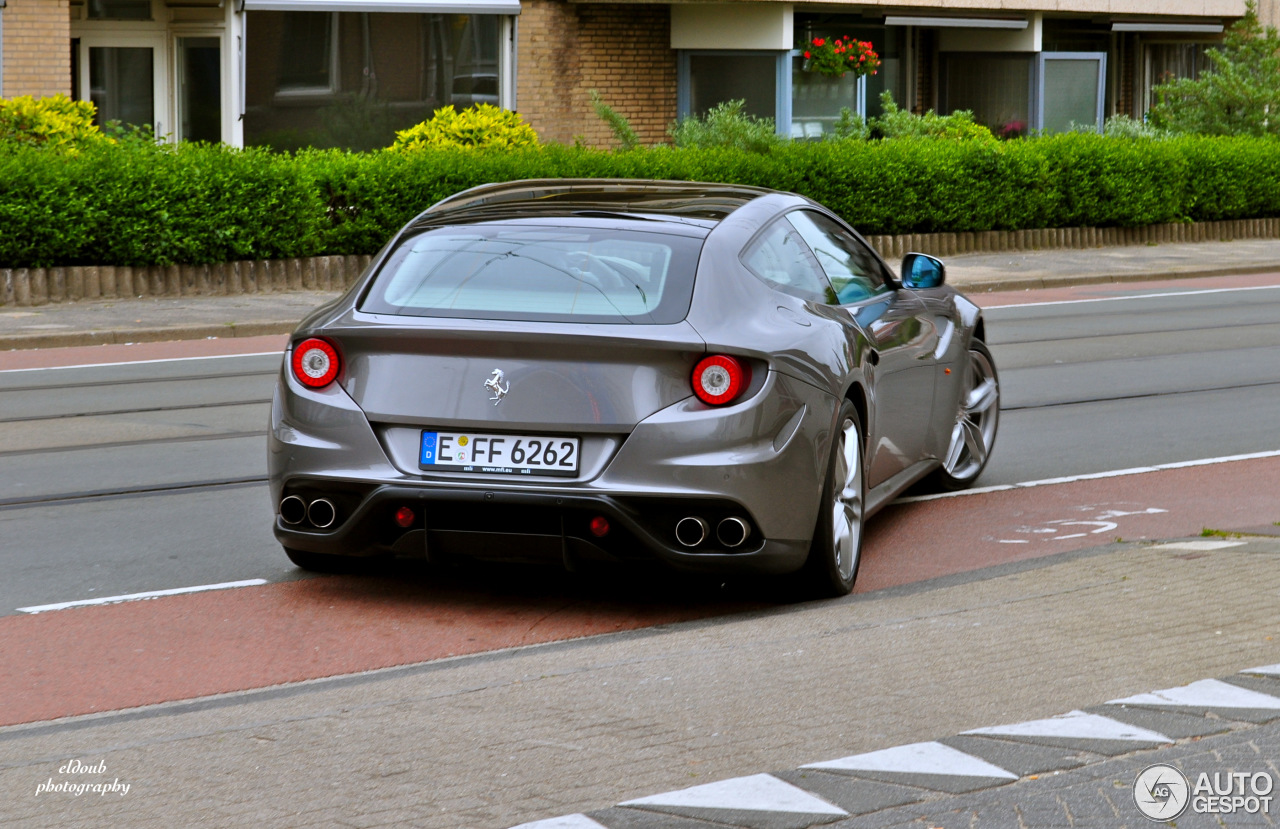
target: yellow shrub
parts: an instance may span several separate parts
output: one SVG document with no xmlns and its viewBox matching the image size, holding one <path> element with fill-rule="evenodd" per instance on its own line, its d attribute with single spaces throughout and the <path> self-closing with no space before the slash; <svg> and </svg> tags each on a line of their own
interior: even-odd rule
<svg viewBox="0 0 1280 829">
<path fill-rule="evenodd" d="M 0 99 L 0 141 L 37 146 L 48 146 L 60 149 L 70 149 L 83 144 L 109 141 L 92 121 L 97 109 L 91 101 L 74 101 L 61 93 L 51 97 L 36 99 L 30 96 L 22 96 L 7 100 Z"/>
<path fill-rule="evenodd" d="M 398 132 L 394 144 L 388 149 L 399 152 L 452 147 L 497 148 L 513 148 L 538 146 L 538 135 L 517 113 L 487 104 L 480 104 L 458 113 L 452 105 L 434 111 L 432 119 Z"/>
</svg>

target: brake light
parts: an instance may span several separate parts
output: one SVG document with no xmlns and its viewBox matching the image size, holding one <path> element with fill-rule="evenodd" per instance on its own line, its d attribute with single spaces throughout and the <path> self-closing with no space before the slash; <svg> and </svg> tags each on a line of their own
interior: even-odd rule
<svg viewBox="0 0 1280 829">
<path fill-rule="evenodd" d="M 340 359 L 334 346 L 326 340 L 315 338 L 309 338 L 295 346 L 292 359 L 292 368 L 295 378 L 301 383 L 312 388 L 321 388 L 327 386 L 337 377 L 340 367 Z"/>
<path fill-rule="evenodd" d="M 702 359 L 695 367 L 692 379 L 693 390 L 702 401 L 710 405 L 724 405 L 734 400 L 746 387 L 750 381 L 750 373 L 749 366 L 733 357 L 725 355 L 715 355 Z"/>
</svg>

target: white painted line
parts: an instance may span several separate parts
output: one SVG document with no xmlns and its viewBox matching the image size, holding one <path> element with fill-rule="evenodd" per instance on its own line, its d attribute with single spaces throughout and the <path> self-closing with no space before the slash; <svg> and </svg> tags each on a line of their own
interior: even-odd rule
<svg viewBox="0 0 1280 829">
<path fill-rule="evenodd" d="M 1239 455 L 1218 457 L 1092 473 L 995 486 L 976 488 L 966 490 L 900 498 L 892 503 L 912 503 L 1018 489 L 1128 476 L 1168 470 L 1214 465 L 1248 460 L 1280 457 L 1280 449 Z"/>
<path fill-rule="evenodd" d="M 1124 296 L 1086 298 L 1067 300 L 1022 303 L 1003 305 L 984 306 L 983 311 L 993 311 L 1006 308 L 1017 308 L 1062 305 L 1120 301 L 1172 297 L 1195 296 L 1214 294 L 1279 289 L 1280 285 L 1269 285 L 1267 286 L 1252 286 L 1229 288 L 1193 290 L 1185 291 L 1157 292 Z"/>
<path fill-rule="evenodd" d="M 608 829 L 600 823 L 580 813 L 525 823 L 510 829 Z"/>
<path fill-rule="evenodd" d="M 850 814 L 804 790 L 767 774 L 758 774 L 696 786 L 686 789 L 624 802 L 621 806 L 659 806 L 830 815 L 845 816 Z"/>
<path fill-rule="evenodd" d="M 1174 740 L 1158 732 L 1123 723 L 1110 718 L 1077 710 L 1051 718 L 995 727 L 984 728 L 963 732 L 965 734 L 1041 737 L 1054 737 L 1078 739 L 1134 741 L 1148 743 L 1172 743 Z"/>
<path fill-rule="evenodd" d="M 1280 664 L 1260 667 L 1240 671 L 1244 674 L 1256 674 L 1276 676 L 1280 676 Z"/>
<path fill-rule="evenodd" d="M 115 362 L 27 368 L 0 370 L 0 374 L 71 369 L 83 369 L 113 367 L 201 360 L 211 360 L 244 357 L 283 356 L 284 350 L 247 353 L 241 354 L 211 355 Z"/>
<path fill-rule="evenodd" d="M 1148 549 L 1155 550 L 1200 551 L 1211 551 L 1245 545 L 1246 541 L 1210 540 L 1194 541 L 1174 542 L 1152 546 Z"/>
<path fill-rule="evenodd" d="M 160 597 L 210 591 L 263 585 L 269 583 L 264 579 L 251 579 L 240 581 L 162 590 L 58 603 L 36 606 L 17 608 L 18 611 L 32 614 L 76 607 L 102 605 L 150 599 Z"/>
<path fill-rule="evenodd" d="M 801 768 L 924 774 L 1009 779 L 1018 779 L 1017 775 L 986 761 L 937 742 L 921 742 L 842 758 L 835 760 L 807 765 Z"/>
<path fill-rule="evenodd" d="M 1266 709 L 1280 709 L 1280 698 L 1254 691 L 1214 679 L 1205 679 L 1185 686 L 1109 701 L 1108 704 L 1125 704 L 1167 706 L 1172 705 L 1211 708 Z"/>
</svg>

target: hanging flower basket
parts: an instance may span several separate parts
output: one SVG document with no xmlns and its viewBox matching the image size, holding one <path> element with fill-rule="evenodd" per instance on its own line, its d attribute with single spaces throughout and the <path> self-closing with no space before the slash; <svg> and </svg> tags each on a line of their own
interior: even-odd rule
<svg viewBox="0 0 1280 829">
<path fill-rule="evenodd" d="M 803 71 L 814 72 L 832 77 L 843 77 L 851 72 L 855 77 L 876 74 L 881 62 L 870 41 L 859 41 L 847 36 L 830 40 L 823 38 L 815 38 L 805 43 L 801 48 L 804 59 Z"/>
</svg>

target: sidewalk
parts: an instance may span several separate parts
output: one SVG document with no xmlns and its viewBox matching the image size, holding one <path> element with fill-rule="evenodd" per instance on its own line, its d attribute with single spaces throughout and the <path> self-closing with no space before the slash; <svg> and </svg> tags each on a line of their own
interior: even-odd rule
<svg viewBox="0 0 1280 829">
<path fill-rule="evenodd" d="M 287 334 L 310 309 L 337 295 L 326 291 L 75 302 L 31 307 L 0 306 L 0 350 L 65 347 L 101 344 Z M 948 258 L 948 283 L 971 293 L 1102 283 L 1185 278 L 1280 271 L 1280 240 L 1244 240 L 1146 246 L 962 255 Z"/>
</svg>

